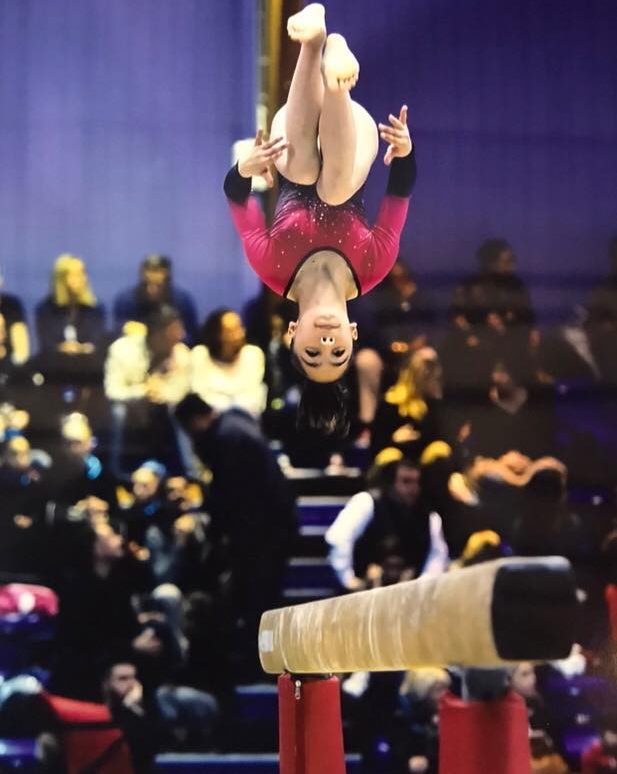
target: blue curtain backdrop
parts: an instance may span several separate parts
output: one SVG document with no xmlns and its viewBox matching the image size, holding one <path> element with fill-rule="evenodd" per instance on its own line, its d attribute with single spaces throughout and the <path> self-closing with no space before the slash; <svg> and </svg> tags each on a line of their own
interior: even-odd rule
<svg viewBox="0 0 617 774">
<path fill-rule="evenodd" d="M 18 289 L 30 304 L 45 293 L 50 263 L 59 252 L 72 250 L 87 258 L 97 293 L 108 303 L 117 289 L 133 282 L 138 259 L 148 251 L 168 252 L 175 258 L 179 283 L 193 290 L 203 312 L 223 302 L 238 306 L 255 288 L 227 216 L 221 188 L 232 141 L 252 132 L 255 85 L 256 0 L 0 0 L 0 260 L 6 271 L 8 288 Z M 587 284 L 606 268 L 606 242 L 617 227 L 617 3 L 613 0 L 361 0 L 327 1 L 330 29 L 344 32 L 359 55 L 362 71 L 356 95 L 378 119 L 408 101 L 418 149 L 420 176 L 402 251 L 426 283 L 445 289 L 470 266 L 477 242 L 493 234 L 509 237 L 519 254 L 521 271 L 532 280 L 537 305 L 547 318 L 583 298 Z M 385 184 L 385 169 L 377 163 L 367 191 L 372 212 Z"/>
<path fill-rule="evenodd" d="M 229 163 L 232 142 L 253 132 L 255 118 L 257 19 L 254 0 L 0 0 L 0 263 L 5 271 L 7 290 L 17 291 L 30 305 L 47 292 L 50 265 L 58 254 L 67 250 L 85 257 L 97 295 L 109 305 L 116 291 L 134 282 L 139 261 L 146 252 L 165 252 L 174 258 L 178 283 L 194 292 L 202 313 L 221 303 L 237 304 L 256 287 L 227 216 L 221 183 Z"/>
</svg>

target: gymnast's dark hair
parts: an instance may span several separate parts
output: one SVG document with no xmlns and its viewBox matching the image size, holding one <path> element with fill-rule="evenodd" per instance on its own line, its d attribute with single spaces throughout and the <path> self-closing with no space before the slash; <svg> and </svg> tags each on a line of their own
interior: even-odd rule
<svg viewBox="0 0 617 774">
<path fill-rule="evenodd" d="M 294 351 L 292 339 L 290 350 L 292 366 L 303 375 L 304 381 L 301 387 L 301 397 L 298 406 L 296 424 L 299 431 L 306 431 L 324 436 L 336 438 L 344 438 L 349 434 L 350 422 L 348 406 L 348 392 L 342 379 L 326 383 L 316 382 L 308 379 L 297 355 Z"/>
</svg>

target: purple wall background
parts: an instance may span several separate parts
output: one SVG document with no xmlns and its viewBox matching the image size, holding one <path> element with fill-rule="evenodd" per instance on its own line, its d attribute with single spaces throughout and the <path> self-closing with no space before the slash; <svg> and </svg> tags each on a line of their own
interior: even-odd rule
<svg viewBox="0 0 617 774">
<path fill-rule="evenodd" d="M 146 252 L 165 252 L 174 257 L 179 284 L 194 291 L 202 312 L 222 303 L 238 304 L 256 286 L 228 219 L 222 186 L 234 140 L 253 132 L 254 118 L 257 28 L 255 1 L 216 2 L 209 0 L 0 0 L 0 263 L 5 269 L 7 290 L 17 290 L 30 305 L 47 292 L 50 265 L 59 253 L 70 250 L 86 258 L 96 294 L 109 306 L 116 290 L 134 282 L 139 261 Z"/>
<path fill-rule="evenodd" d="M 415 0 L 376 4 L 370 0 L 332 0 L 328 4 L 330 31 L 344 31 L 361 62 L 360 80 L 355 95 L 377 118 L 407 102 L 417 144 L 419 179 L 401 253 L 433 286 L 450 285 L 451 278 L 472 265 L 476 245 L 484 238 L 497 235 L 509 238 L 517 251 L 521 270 L 530 280 L 539 311 L 547 318 L 582 299 L 589 281 L 606 271 L 607 240 L 617 232 L 617 5 L 613 0 Z M 375 165 L 369 191 L 373 204 L 386 179 L 382 164 Z"/>
<path fill-rule="evenodd" d="M 132 282 L 139 257 L 150 251 L 168 252 L 175 258 L 179 283 L 195 291 L 202 313 L 223 302 L 238 306 L 255 288 L 228 220 L 221 187 L 232 141 L 251 133 L 254 123 L 256 1 L 239 0 L 0 0 L 0 258 L 8 284 L 31 304 L 46 292 L 50 264 L 58 253 L 69 249 L 87 258 L 96 292 L 108 305 L 116 290 Z M 518 250 L 521 271 L 532 280 L 537 305 L 547 316 L 583 298 L 586 283 L 606 269 L 606 242 L 617 227 L 617 2 L 606 0 L 398 0 L 383 5 L 370 0 L 332 0 L 327 4 L 330 29 L 345 32 L 360 58 L 362 75 L 355 96 L 378 118 L 408 101 L 418 149 L 420 177 L 402 251 L 430 286 L 445 288 L 470 266 L 476 243 L 490 235 L 506 235 Z M 369 203 L 374 207 L 385 184 L 385 172 L 379 163 L 369 182 Z"/>
</svg>

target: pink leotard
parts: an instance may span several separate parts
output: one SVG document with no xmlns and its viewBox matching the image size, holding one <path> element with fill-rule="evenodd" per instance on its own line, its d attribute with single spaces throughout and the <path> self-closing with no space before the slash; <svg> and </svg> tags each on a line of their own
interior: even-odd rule
<svg viewBox="0 0 617 774">
<path fill-rule="evenodd" d="M 317 194 L 315 185 L 297 185 L 280 176 L 280 190 L 273 222 L 270 228 L 266 227 L 264 214 L 256 197 L 250 194 L 250 180 L 241 178 L 236 167 L 229 171 L 225 185 L 233 221 L 242 241 L 245 253 L 251 266 L 266 285 L 278 294 L 287 296 L 298 271 L 308 257 L 318 251 L 327 250 L 335 252 L 346 260 L 353 274 L 359 295 L 367 292 L 380 283 L 392 267 L 398 255 L 400 237 L 407 215 L 410 191 L 415 177 L 414 152 L 408 158 L 393 160 L 387 192 L 381 204 L 375 224 L 371 229 L 366 220 L 361 190 L 345 203 L 335 206 L 324 203 Z"/>
</svg>

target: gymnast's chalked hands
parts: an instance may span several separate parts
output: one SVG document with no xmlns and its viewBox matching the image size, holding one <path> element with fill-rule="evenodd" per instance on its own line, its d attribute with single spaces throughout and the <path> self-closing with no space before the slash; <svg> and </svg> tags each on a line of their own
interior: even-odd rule
<svg viewBox="0 0 617 774">
<path fill-rule="evenodd" d="M 241 176 L 247 178 L 255 176 L 262 176 L 269 188 L 273 186 L 274 181 L 271 169 L 273 164 L 289 146 L 289 143 L 285 142 L 284 138 L 280 137 L 264 141 L 263 134 L 263 130 L 258 130 L 255 139 L 254 145 L 249 155 L 238 162 L 238 171 Z"/>
<path fill-rule="evenodd" d="M 388 143 L 388 147 L 384 156 L 384 164 L 389 165 L 394 158 L 407 156 L 412 150 L 412 143 L 407 123 L 407 119 L 408 109 L 407 105 L 402 105 L 398 118 L 392 114 L 387 117 L 390 122 L 390 126 L 380 123 L 378 125 L 381 138 Z"/>
</svg>

